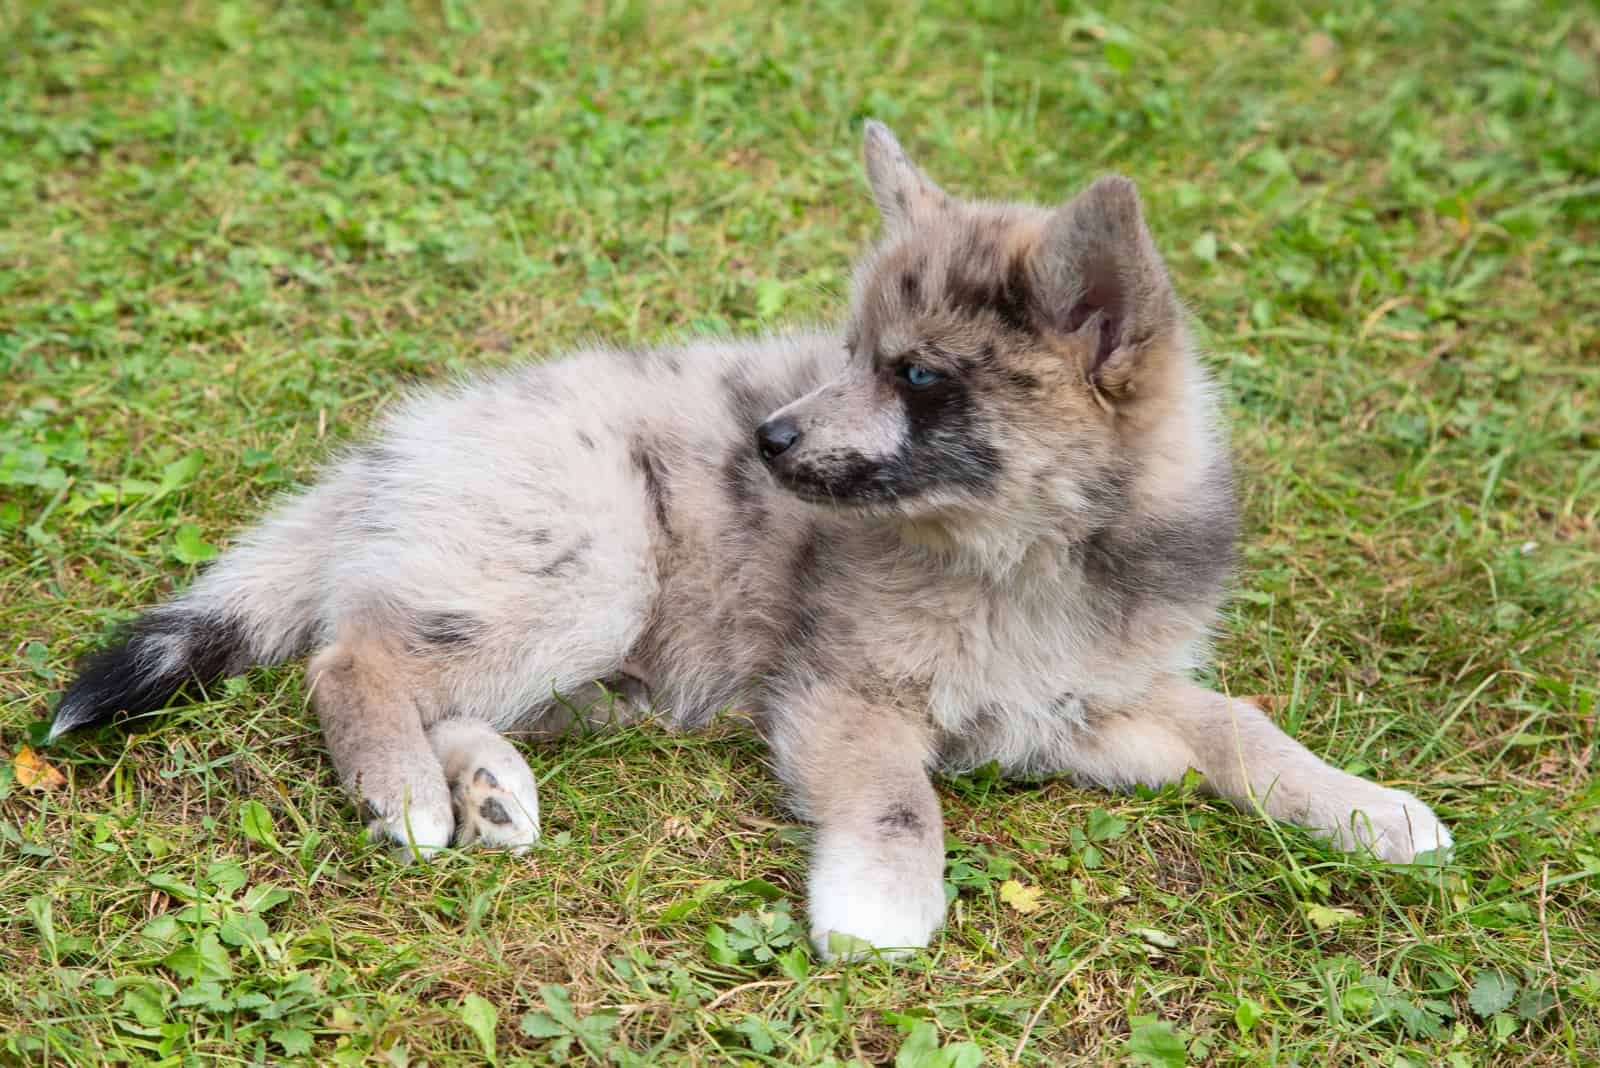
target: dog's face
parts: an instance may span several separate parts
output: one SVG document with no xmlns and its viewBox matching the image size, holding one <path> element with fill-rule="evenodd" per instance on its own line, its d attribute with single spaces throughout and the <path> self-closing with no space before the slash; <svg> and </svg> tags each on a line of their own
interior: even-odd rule
<svg viewBox="0 0 1600 1068">
<path fill-rule="evenodd" d="M 982 507 L 1056 513 L 1091 507 L 1105 488 L 1118 442 L 1118 407 L 1133 403 L 1166 349 L 1183 345 L 1180 311 L 1141 216 L 1134 187 L 1124 179 L 1103 179 L 1061 209 L 963 202 L 944 194 L 911 163 L 886 127 L 869 122 L 864 140 L 867 169 L 885 224 L 884 237 L 858 268 L 845 342 L 850 354 L 843 375 L 772 414 L 757 431 L 756 445 L 779 484 L 808 501 L 917 519 Z"/>
</svg>

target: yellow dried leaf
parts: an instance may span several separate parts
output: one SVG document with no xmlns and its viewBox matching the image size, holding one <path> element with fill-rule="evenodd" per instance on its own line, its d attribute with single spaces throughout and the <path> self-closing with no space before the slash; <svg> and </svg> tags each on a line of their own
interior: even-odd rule
<svg viewBox="0 0 1600 1068">
<path fill-rule="evenodd" d="M 1001 885 L 1000 896 L 1002 902 L 1022 914 L 1028 914 L 1037 911 L 1042 907 L 1040 900 L 1043 892 L 1041 888 L 1025 886 L 1016 880 L 1007 880 Z"/>
<path fill-rule="evenodd" d="M 1178 949 L 1182 944 L 1181 938 L 1159 929 L 1141 927 L 1131 929 L 1130 933 L 1135 935 L 1149 945 L 1161 949 Z"/>
<path fill-rule="evenodd" d="M 61 772 L 46 761 L 28 746 L 23 745 L 13 758 L 13 768 L 16 782 L 25 787 L 40 789 L 55 789 L 66 785 L 67 780 Z"/>
<path fill-rule="evenodd" d="M 1353 909 L 1312 904 L 1304 904 L 1304 908 L 1308 919 L 1317 930 L 1325 930 L 1361 919 L 1360 913 Z"/>
</svg>

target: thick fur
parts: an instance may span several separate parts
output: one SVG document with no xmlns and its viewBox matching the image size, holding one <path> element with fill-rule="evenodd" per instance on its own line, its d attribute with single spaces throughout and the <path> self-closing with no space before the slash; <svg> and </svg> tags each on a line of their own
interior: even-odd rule
<svg viewBox="0 0 1600 1068">
<path fill-rule="evenodd" d="M 924 946 L 943 918 L 942 826 L 929 772 L 996 761 L 1013 775 L 1066 774 L 1102 786 L 1161 785 L 1196 767 L 1219 795 L 1395 861 L 1451 842 L 1448 832 L 1421 801 L 1329 768 L 1248 706 L 1190 684 L 1229 579 L 1236 525 L 1231 471 L 1215 397 L 1129 181 L 1105 178 L 1059 209 L 957 201 L 914 166 L 884 126 L 867 124 L 865 162 L 886 228 L 858 268 L 844 326 L 742 342 L 702 341 L 643 353 L 596 349 L 487 376 L 411 400 L 375 437 L 245 537 L 181 598 L 136 622 L 128 641 L 93 659 L 60 704 L 53 732 L 162 706 L 182 684 L 309 651 L 313 701 L 341 780 L 381 832 L 417 851 L 476 840 L 522 848 L 537 835 L 537 796 L 524 762 L 496 732 L 560 730 L 599 694 L 648 690 L 655 707 L 687 729 L 730 704 L 752 709 L 799 812 L 818 826 L 809 897 L 813 937 L 829 953 L 842 933 L 884 948 Z M 633 702 L 595 702 L 591 716 L 627 717 Z"/>
</svg>

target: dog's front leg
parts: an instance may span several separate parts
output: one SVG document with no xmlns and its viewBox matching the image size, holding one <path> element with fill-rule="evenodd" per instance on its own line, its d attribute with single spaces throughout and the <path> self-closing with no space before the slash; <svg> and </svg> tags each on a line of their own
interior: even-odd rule
<svg viewBox="0 0 1600 1068">
<path fill-rule="evenodd" d="M 844 688 L 824 686 L 789 695 L 771 721 L 769 736 L 779 773 L 792 791 L 797 808 L 815 824 L 808 907 L 812 941 L 824 958 L 867 955 L 862 942 L 890 956 L 927 945 L 945 914 L 943 827 L 939 803 L 929 777 L 930 735 L 920 716 L 890 703 L 870 701 Z"/>
<path fill-rule="evenodd" d="M 1257 707 L 1174 677 L 1156 688 L 1144 702 L 1099 716 L 1074 751 L 1070 767 L 1076 778 L 1114 787 L 1143 783 L 1154 787 L 1179 779 L 1188 767 L 1204 773 L 1209 790 L 1243 807 L 1259 807 L 1269 816 L 1301 825 L 1350 852 L 1370 850 L 1386 861 L 1411 863 L 1419 852 L 1451 847 L 1452 836 L 1430 807 L 1408 792 L 1383 786 L 1332 767 L 1278 728 Z"/>
</svg>

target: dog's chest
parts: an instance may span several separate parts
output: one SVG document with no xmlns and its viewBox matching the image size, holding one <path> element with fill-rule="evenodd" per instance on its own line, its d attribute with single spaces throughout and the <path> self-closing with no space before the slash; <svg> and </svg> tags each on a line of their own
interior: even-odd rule
<svg viewBox="0 0 1600 1068">
<path fill-rule="evenodd" d="M 915 651 L 915 673 L 929 680 L 929 710 L 936 726 L 949 735 L 963 735 L 970 731 L 1021 728 L 1033 732 L 1046 723 L 1068 727 L 1082 722 L 1084 698 L 1102 688 L 1095 666 L 1095 634 L 1062 605 L 1037 598 L 1025 599 L 973 592 L 965 596 L 950 596 L 933 612 L 924 604 L 907 622 L 916 635 L 906 646 Z"/>
</svg>

